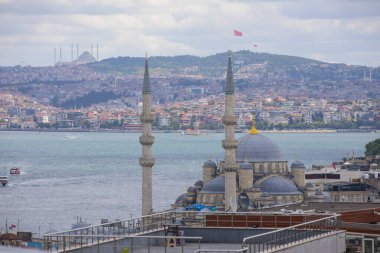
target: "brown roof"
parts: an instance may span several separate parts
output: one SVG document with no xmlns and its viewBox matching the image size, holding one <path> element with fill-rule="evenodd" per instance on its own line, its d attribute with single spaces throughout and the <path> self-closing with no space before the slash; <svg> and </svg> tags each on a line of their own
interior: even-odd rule
<svg viewBox="0 0 380 253">
<path fill-rule="evenodd" d="M 21 238 L 20 238 L 16 235 L 12 233 L 6 233 L 1 235 L 0 234 L 0 239 L 3 240 L 21 240 Z"/>
</svg>

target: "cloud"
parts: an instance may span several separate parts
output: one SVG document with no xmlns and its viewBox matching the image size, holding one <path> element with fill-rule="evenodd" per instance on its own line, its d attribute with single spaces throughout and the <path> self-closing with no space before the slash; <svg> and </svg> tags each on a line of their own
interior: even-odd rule
<svg viewBox="0 0 380 253">
<path fill-rule="evenodd" d="M 141 56 L 147 51 L 152 55 L 196 54 L 203 56 L 227 50 L 252 49 L 265 52 L 295 55 L 356 64 L 380 65 L 380 60 L 377 56 L 380 50 L 376 45 L 380 44 L 380 2 L 375 0 L 346 0 L 301 1 L 293 0 L 258 0 L 254 1 L 234 0 L 142 0 L 138 1 L 112 0 L 107 1 L 93 0 L 33 0 L 0 0 L 0 45 L 4 50 L 0 50 L 0 65 L 15 65 L 22 61 L 32 65 L 42 65 L 51 64 L 53 48 L 62 47 L 66 53 L 71 44 L 79 44 L 81 50 L 89 49 L 91 44 L 100 44 L 100 58 L 116 57 L 128 55 Z M 232 32 L 234 28 L 244 32 L 244 37 L 233 37 Z M 258 44 L 259 48 L 253 48 L 252 44 Z"/>
</svg>

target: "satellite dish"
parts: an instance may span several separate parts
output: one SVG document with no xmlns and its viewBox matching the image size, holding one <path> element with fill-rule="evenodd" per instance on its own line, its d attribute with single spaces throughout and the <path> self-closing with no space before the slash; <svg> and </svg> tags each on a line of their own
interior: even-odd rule
<svg viewBox="0 0 380 253">
<path fill-rule="evenodd" d="M 248 195 L 246 193 L 242 192 L 243 193 L 240 193 L 238 197 L 238 201 L 239 209 L 243 210 L 247 210 L 249 209 L 250 201 Z"/>
</svg>

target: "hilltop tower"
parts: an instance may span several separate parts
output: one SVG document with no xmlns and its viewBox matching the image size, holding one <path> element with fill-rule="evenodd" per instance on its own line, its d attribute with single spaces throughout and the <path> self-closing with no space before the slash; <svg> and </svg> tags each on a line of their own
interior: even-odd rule
<svg viewBox="0 0 380 253">
<path fill-rule="evenodd" d="M 145 68 L 143 86 L 143 108 L 142 113 L 140 117 L 142 124 L 142 134 L 139 139 L 140 143 L 142 146 L 142 156 L 139 160 L 140 165 L 142 168 L 142 216 L 146 215 L 151 214 L 152 210 L 152 168 L 154 164 L 151 147 L 154 142 L 154 138 L 152 135 L 152 129 L 151 125 L 153 121 L 153 117 L 151 111 L 151 90 L 149 74 L 147 58 L 146 56 L 145 63 Z"/>
<path fill-rule="evenodd" d="M 225 210 L 231 210 L 236 211 L 235 208 L 237 187 L 236 182 L 236 172 L 239 167 L 237 163 L 236 164 L 235 152 L 238 142 L 235 138 L 235 126 L 237 121 L 237 117 L 234 112 L 235 110 L 235 104 L 233 76 L 232 72 L 231 55 L 231 51 L 229 51 L 227 74 L 226 78 L 225 99 L 225 113 L 222 119 L 223 123 L 225 126 L 225 140 L 222 141 L 222 145 L 225 151 L 224 154 L 224 162 L 222 166 L 223 170 L 225 174 Z"/>
</svg>

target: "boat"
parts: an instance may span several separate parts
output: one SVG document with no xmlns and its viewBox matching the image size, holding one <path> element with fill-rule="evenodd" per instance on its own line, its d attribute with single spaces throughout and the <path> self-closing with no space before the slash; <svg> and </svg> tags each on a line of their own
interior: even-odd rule
<svg viewBox="0 0 380 253">
<path fill-rule="evenodd" d="M 0 176 L 0 183 L 2 186 L 6 186 L 6 185 L 8 182 L 8 177 L 6 176 Z"/>
<path fill-rule="evenodd" d="M 13 167 L 12 169 L 11 167 L 9 174 L 12 175 L 20 175 L 21 173 L 21 169 L 17 167 Z"/>
</svg>

